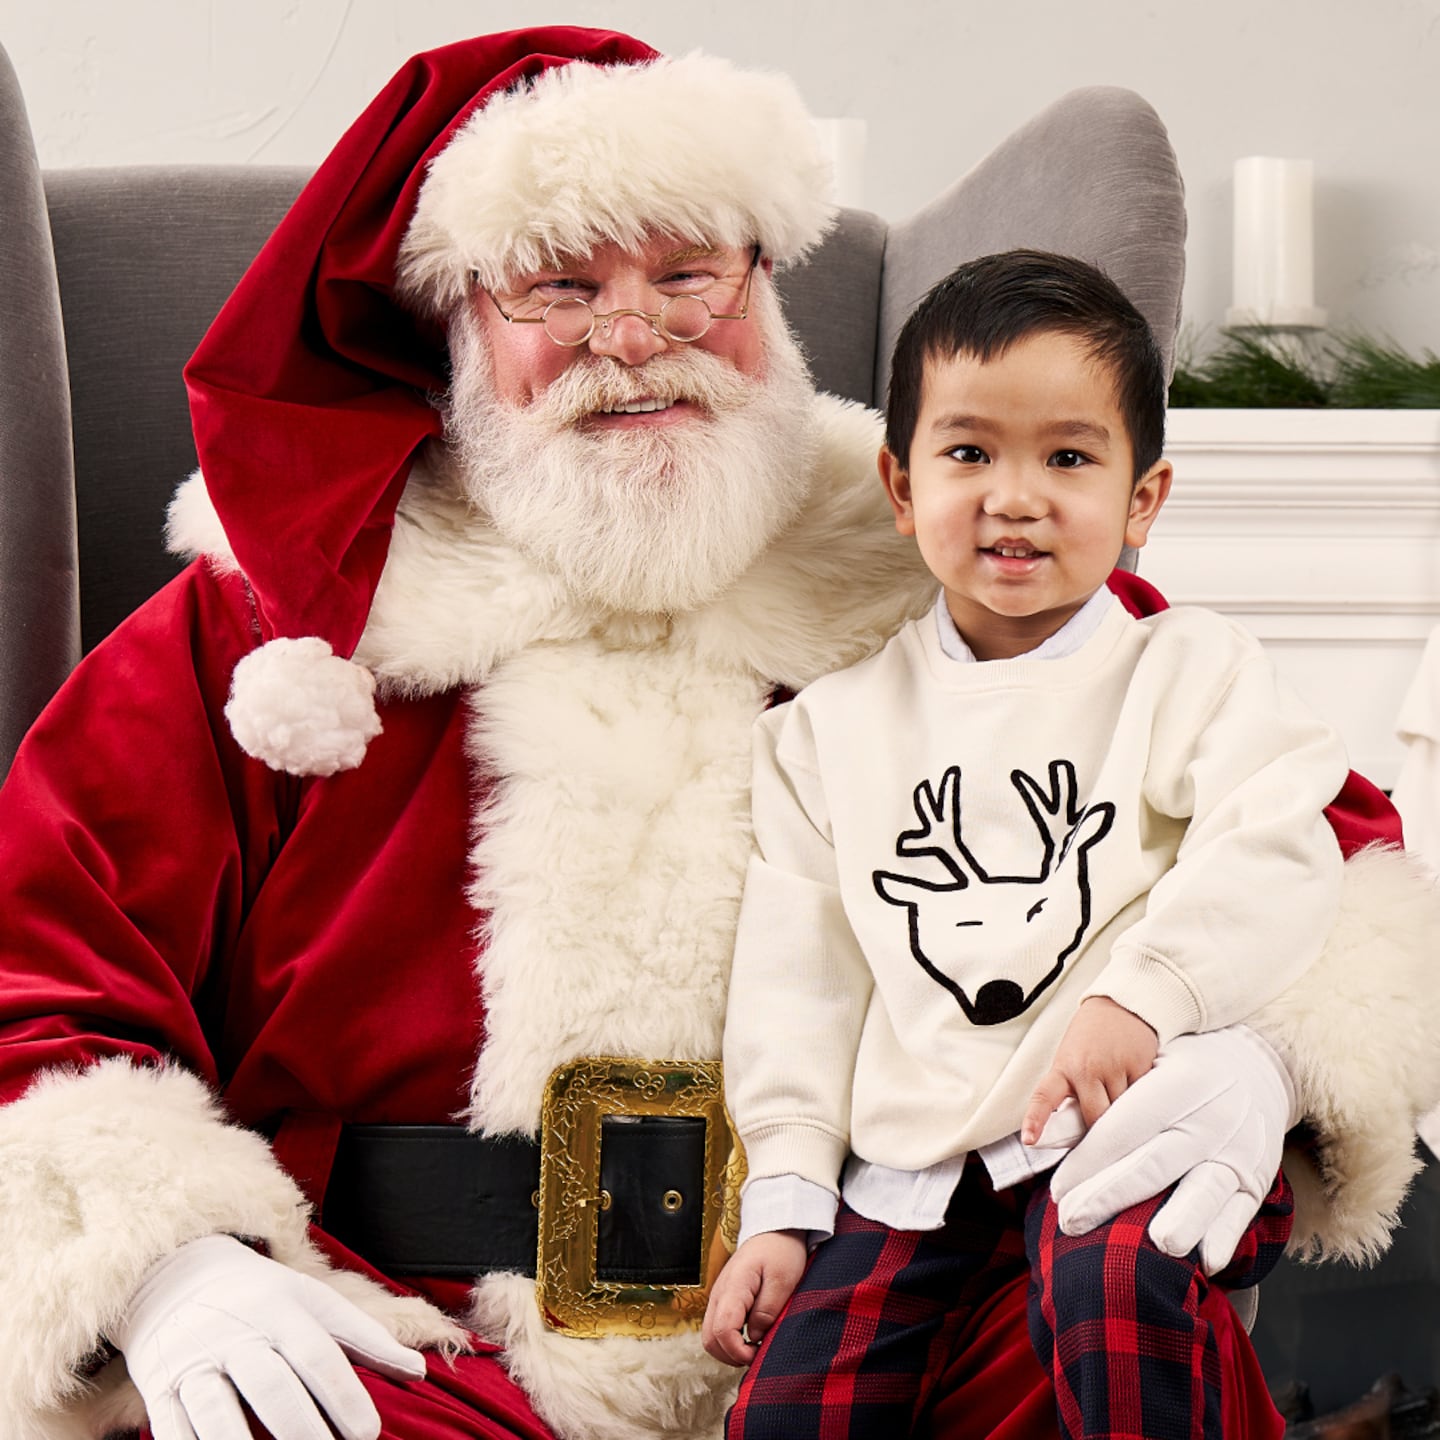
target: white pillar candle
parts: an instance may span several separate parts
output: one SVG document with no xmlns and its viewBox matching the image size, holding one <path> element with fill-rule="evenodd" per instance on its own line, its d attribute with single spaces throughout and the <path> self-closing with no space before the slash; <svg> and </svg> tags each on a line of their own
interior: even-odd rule
<svg viewBox="0 0 1440 1440">
<path fill-rule="evenodd" d="M 823 149 L 832 164 L 835 178 L 835 198 L 838 205 L 863 209 L 864 161 L 867 133 L 866 120 L 853 118 L 817 118 L 815 122 Z"/>
<path fill-rule="evenodd" d="M 1313 163 L 1309 160 L 1253 156 L 1236 160 L 1234 167 L 1233 302 L 1225 323 L 1233 327 L 1264 325 L 1285 328 L 1315 328 L 1325 325 L 1325 312 L 1313 302 Z"/>
</svg>

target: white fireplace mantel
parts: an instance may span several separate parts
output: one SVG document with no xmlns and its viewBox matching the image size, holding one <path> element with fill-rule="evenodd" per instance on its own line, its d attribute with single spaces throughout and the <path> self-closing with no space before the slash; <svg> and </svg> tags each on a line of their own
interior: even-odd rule
<svg viewBox="0 0 1440 1440">
<path fill-rule="evenodd" d="M 1177 472 L 1171 495 L 1140 558 L 1140 573 L 1158 585 L 1172 603 L 1199 603 L 1233 616 L 1261 638 L 1287 680 L 1346 737 L 1354 767 L 1385 788 L 1393 785 L 1402 756 L 1394 721 L 1431 629 L 1440 623 L 1440 411 L 1174 410 L 1169 414 L 1167 453 Z"/>
</svg>

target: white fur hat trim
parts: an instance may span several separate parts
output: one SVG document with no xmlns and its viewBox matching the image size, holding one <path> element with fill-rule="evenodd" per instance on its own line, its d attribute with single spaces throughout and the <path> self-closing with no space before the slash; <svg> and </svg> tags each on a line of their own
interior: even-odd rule
<svg viewBox="0 0 1440 1440">
<path fill-rule="evenodd" d="M 275 638 L 243 658 L 235 668 L 225 714 L 237 742 L 245 752 L 276 770 L 300 776 L 328 776 L 360 765 L 368 744 L 383 728 L 374 705 L 375 677 L 364 667 L 335 655 L 330 645 L 319 637 Z"/>
<path fill-rule="evenodd" d="M 398 275 L 402 295 L 441 314 L 469 290 L 472 273 L 493 288 L 508 274 L 541 267 L 564 255 L 584 255 L 606 240 L 630 247 L 661 234 L 692 242 L 744 246 L 759 243 L 767 256 L 780 261 L 796 259 L 822 238 L 834 220 L 833 175 L 812 119 L 788 77 L 739 69 L 719 58 L 697 54 L 634 65 L 600 66 L 580 61 L 549 69 L 530 87 L 497 96 L 469 119 L 430 167 L 400 252 Z"/>
</svg>

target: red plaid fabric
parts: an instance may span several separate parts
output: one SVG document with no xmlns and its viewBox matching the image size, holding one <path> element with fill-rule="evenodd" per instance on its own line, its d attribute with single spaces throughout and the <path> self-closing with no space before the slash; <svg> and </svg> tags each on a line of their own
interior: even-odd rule
<svg viewBox="0 0 1440 1440">
<path fill-rule="evenodd" d="M 1146 1228 L 1165 1196 L 1143 1202 L 1086 1236 L 1068 1237 L 1059 1231 L 1057 1209 L 1046 1187 L 1037 1191 L 1026 1215 L 1026 1245 L 1032 1266 L 1029 1309 L 1031 1341 L 1054 1385 L 1063 1440 L 1222 1440 L 1222 1364 L 1214 1328 L 1201 1311 L 1208 1289 L 1216 1282 L 1231 1290 L 1257 1284 L 1278 1263 L 1291 1228 L 1294 1201 L 1284 1176 L 1279 1174 L 1229 1267 L 1211 1282 L 1191 1259 L 1166 1256 L 1149 1240 Z"/>
<path fill-rule="evenodd" d="M 766 1336 L 727 1419 L 726 1440 L 837 1440 L 858 1435 L 890 1440 L 910 1434 L 944 1368 L 955 1335 L 975 1309 L 1007 1281 L 1026 1273 L 1022 1220 L 1031 1185 L 994 1193 L 981 1165 L 967 1165 L 948 1210 L 944 1229 L 932 1232 L 896 1232 L 841 1205 L 834 1236 L 816 1250 L 805 1275 L 779 1321 Z"/>
<path fill-rule="evenodd" d="M 949 1435 L 954 1425 L 937 1422 L 932 1406 L 954 1382 L 954 1360 L 960 1350 L 973 1345 L 977 1321 L 1031 1269 L 1031 1335 L 1056 1386 L 1062 1431 L 1068 1436 L 1218 1437 L 1221 1433 L 1220 1369 L 1212 1324 L 1198 1312 L 1210 1288 L 1193 1263 L 1163 1258 L 1143 1236 L 1158 1199 L 1075 1241 L 1059 1236 L 1047 1184 L 1037 1181 L 996 1194 L 980 1164 L 967 1165 L 940 1232 L 896 1232 L 841 1207 L 834 1237 L 818 1248 L 796 1293 L 761 1347 L 727 1419 L 726 1440 L 838 1440 L 859 1437 L 892 1440 L 916 1433 Z M 1229 1286 L 1255 1282 L 1276 1262 L 1289 1228 L 1289 1193 L 1281 1180 L 1222 1280 Z M 1178 1311 L 1169 1277 L 1152 1293 L 1152 1256 L 1188 1277 Z M 1174 1352 L 1184 1354 L 1184 1420 L 1178 1419 L 1167 1361 Z M 1054 1435 L 1055 1412 L 1046 1404 L 1044 1419 L 1027 1399 L 1022 1432 Z M 1098 1385 L 1091 1376 L 1111 1360 L 1107 1347 L 1116 1337 L 1128 1351 Z M 1027 1206 L 1037 1264 L 1025 1257 Z M 1017 1373 L 1013 1362 L 997 1355 L 996 1372 Z M 1262 1418 L 1279 1420 L 1261 1389 Z M 1155 1429 L 1146 1428 L 1156 1409 L 1165 1417 Z M 1253 1432 L 1270 1440 L 1279 1430 L 1262 1427 Z M 1236 1406 L 1226 1403 L 1233 1440 Z M 974 1379 L 985 1388 L 984 1361 Z M 1086 1413 L 1099 1396 L 1100 1415 Z M 1158 1396 L 1146 1391 L 1165 1381 Z"/>
</svg>

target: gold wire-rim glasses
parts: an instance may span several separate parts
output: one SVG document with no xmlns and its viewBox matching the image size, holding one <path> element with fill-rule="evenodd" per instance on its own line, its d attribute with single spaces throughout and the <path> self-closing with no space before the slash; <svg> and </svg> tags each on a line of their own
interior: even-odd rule
<svg viewBox="0 0 1440 1440">
<path fill-rule="evenodd" d="M 736 313 L 715 313 L 702 295 L 688 293 L 672 296 L 655 313 L 627 308 L 597 314 L 585 299 L 578 297 L 561 297 L 548 303 L 538 316 L 519 316 L 508 313 L 492 291 L 485 289 L 500 316 L 509 324 L 541 324 L 551 342 L 563 348 L 578 348 L 588 343 L 599 326 L 602 334 L 607 334 L 614 320 L 628 315 L 647 321 L 653 334 L 672 343 L 689 344 L 701 339 L 716 321 L 742 321 L 747 319 L 754 274 L 760 258 L 761 248 L 758 244 L 753 248 L 747 271 L 741 306 Z M 579 318 L 581 310 L 589 317 L 588 327 L 576 338 L 565 338 L 550 329 L 552 316 L 569 315 Z M 693 333 L 677 333 L 671 326 L 675 318 L 677 304 L 691 310 L 695 304 L 703 309 L 704 323 Z M 671 324 L 666 321 L 667 311 L 671 316 Z"/>
</svg>

